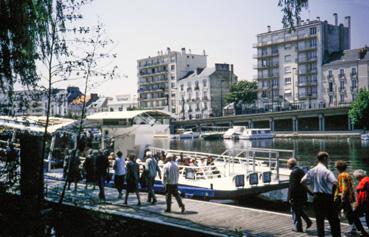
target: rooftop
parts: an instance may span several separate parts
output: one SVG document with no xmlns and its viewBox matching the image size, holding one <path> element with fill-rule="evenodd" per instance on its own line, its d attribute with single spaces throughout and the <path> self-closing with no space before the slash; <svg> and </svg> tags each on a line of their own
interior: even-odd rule
<svg viewBox="0 0 369 237">
<path fill-rule="evenodd" d="M 363 60 L 364 61 L 369 61 L 369 48 L 368 46 L 364 46 L 366 47 L 361 48 L 345 50 L 340 52 L 336 52 L 336 53 L 330 55 L 330 61 L 326 64 L 324 64 L 328 66 L 331 65 L 335 65 L 344 63 L 349 62 L 354 62 Z"/>
</svg>

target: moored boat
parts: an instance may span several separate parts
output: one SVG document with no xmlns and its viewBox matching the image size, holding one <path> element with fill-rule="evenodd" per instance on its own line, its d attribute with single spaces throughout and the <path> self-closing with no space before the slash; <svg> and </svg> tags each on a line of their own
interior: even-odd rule
<svg viewBox="0 0 369 237">
<path fill-rule="evenodd" d="M 273 138 L 273 134 L 270 129 L 244 129 L 242 133 L 242 134 L 239 135 L 239 139 L 244 140 L 261 139 L 271 139 Z"/>
</svg>

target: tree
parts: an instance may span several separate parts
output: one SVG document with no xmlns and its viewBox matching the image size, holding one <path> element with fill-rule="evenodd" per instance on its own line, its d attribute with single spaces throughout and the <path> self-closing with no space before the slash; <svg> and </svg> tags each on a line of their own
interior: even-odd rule
<svg viewBox="0 0 369 237">
<path fill-rule="evenodd" d="M 369 90 L 367 89 L 360 89 L 360 90 L 356 98 L 353 102 L 350 107 L 349 113 L 349 117 L 354 125 L 355 126 L 365 128 L 369 128 Z"/>
<path fill-rule="evenodd" d="M 257 82 L 253 81 L 254 82 L 248 82 L 250 81 L 243 80 L 233 84 L 230 89 L 230 93 L 229 93 L 225 95 L 225 99 L 227 103 L 239 103 L 239 102 L 247 104 L 251 104 L 255 102 L 257 98 Z"/>
<path fill-rule="evenodd" d="M 283 14 L 282 22 L 285 28 L 289 28 L 294 29 L 294 28 L 301 19 L 300 15 L 303 8 L 307 8 L 308 6 L 308 0 L 279 0 L 278 5 L 278 6 L 282 8 L 281 10 Z"/>
</svg>

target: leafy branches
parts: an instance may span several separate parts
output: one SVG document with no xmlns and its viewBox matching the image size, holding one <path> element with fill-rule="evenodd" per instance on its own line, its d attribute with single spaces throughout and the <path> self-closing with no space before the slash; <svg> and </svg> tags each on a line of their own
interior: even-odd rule
<svg viewBox="0 0 369 237">
<path fill-rule="evenodd" d="M 278 6 L 282 8 L 281 10 L 283 14 L 282 22 L 285 28 L 289 28 L 294 29 L 294 28 L 301 19 L 300 15 L 303 8 L 307 8 L 308 4 L 308 0 L 279 0 L 278 5 Z"/>
<path fill-rule="evenodd" d="M 251 82 L 243 80 L 244 81 L 239 81 L 231 86 L 230 91 L 225 97 L 226 102 L 229 103 L 235 102 L 236 103 L 240 103 L 238 102 L 249 104 L 254 103 L 257 98 L 257 84 L 255 81 Z"/>
<path fill-rule="evenodd" d="M 349 113 L 349 117 L 354 125 L 359 126 L 357 127 L 369 128 L 369 90 L 365 89 L 360 89 L 356 99 L 353 102 L 350 107 Z"/>
</svg>

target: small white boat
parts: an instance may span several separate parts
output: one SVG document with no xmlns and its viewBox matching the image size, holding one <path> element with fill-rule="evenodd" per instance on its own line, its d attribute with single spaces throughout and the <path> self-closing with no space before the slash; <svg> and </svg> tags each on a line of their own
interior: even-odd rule
<svg viewBox="0 0 369 237">
<path fill-rule="evenodd" d="M 242 133 L 239 137 L 239 139 L 244 140 L 261 139 L 271 139 L 273 138 L 273 134 L 270 129 L 244 129 Z"/>
<path fill-rule="evenodd" d="M 366 133 L 361 135 L 361 140 L 364 141 L 369 141 L 369 133 Z"/>
<path fill-rule="evenodd" d="M 177 129 L 176 134 L 172 134 L 170 137 L 172 138 L 170 139 L 194 139 L 199 138 L 200 134 L 199 132 L 195 132 L 190 129 L 187 130 L 183 129 Z"/>
<path fill-rule="evenodd" d="M 247 129 L 245 126 L 232 126 L 234 127 L 230 128 L 224 133 L 223 138 L 226 139 L 239 139 L 239 137 L 243 132 L 246 128 Z"/>
<path fill-rule="evenodd" d="M 205 140 L 212 140 L 221 139 L 223 137 L 224 133 L 225 132 L 218 132 L 214 131 L 216 132 L 207 132 L 201 133 L 200 137 Z"/>
</svg>

